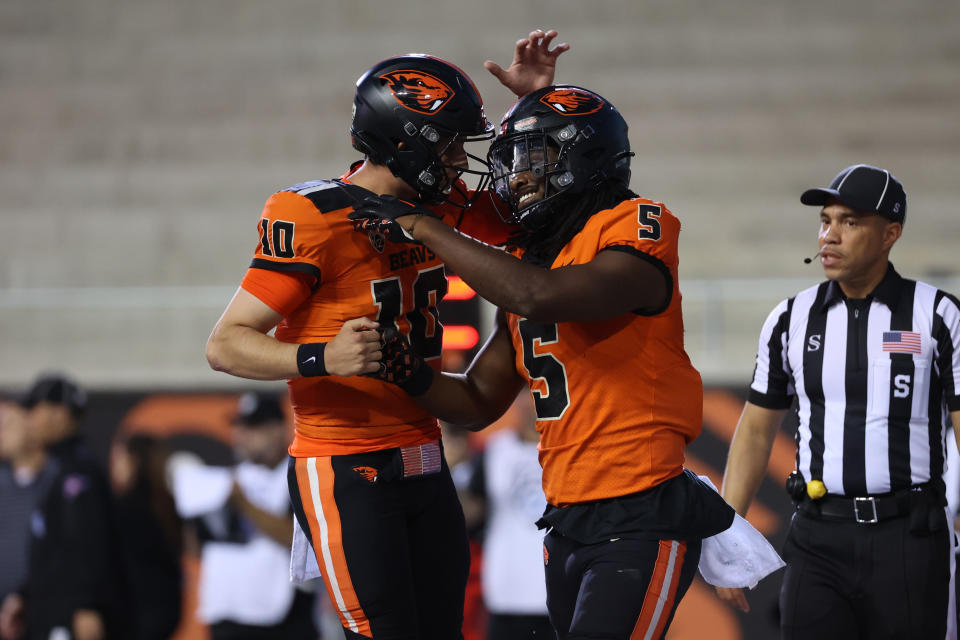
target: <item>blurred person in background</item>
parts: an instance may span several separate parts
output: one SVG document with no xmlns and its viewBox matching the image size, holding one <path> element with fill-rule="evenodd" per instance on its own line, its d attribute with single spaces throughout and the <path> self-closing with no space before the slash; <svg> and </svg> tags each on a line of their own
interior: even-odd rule
<svg viewBox="0 0 960 640">
<path fill-rule="evenodd" d="M 542 473 L 538 457 L 539 434 L 536 429 L 536 416 L 530 394 L 522 392 L 502 420 L 508 425 L 490 436 L 481 452 L 472 462 L 473 473 L 466 490 L 484 507 L 482 583 L 483 601 L 488 613 L 486 640 L 545 640 L 555 637 L 547 612 L 543 559 L 543 534 L 535 524 L 546 508 L 546 500 L 542 487 Z"/>
<path fill-rule="evenodd" d="M 110 487 L 106 475 L 83 440 L 78 427 L 88 402 L 86 392 L 62 373 L 40 376 L 20 400 L 30 428 L 42 438 L 55 470 L 49 487 L 32 516 L 27 578 L 23 588 L 7 596 L 0 610 L 0 630 L 6 632 L 26 628 L 26 638 L 93 640 L 123 637 L 121 622 L 122 611 L 119 561 L 116 555 L 118 543 L 112 520 Z"/>
<path fill-rule="evenodd" d="M 448 289 L 443 263 L 431 252 L 387 246 L 385 232 L 373 228 L 364 236 L 355 233 L 347 215 L 368 195 L 383 194 L 415 200 L 433 208 L 451 225 L 490 242 L 502 242 L 510 232 L 484 197 L 478 200 L 460 176 L 487 172 L 470 169 L 465 143 L 494 136 L 479 94 L 470 78 L 454 65 L 433 56 L 412 54 L 382 60 L 361 76 L 356 87 L 351 135 L 353 147 L 365 156 L 338 179 L 303 182 L 279 191 L 269 198 L 258 221 L 259 238 L 253 260 L 239 288 L 210 335 L 206 353 L 212 368 L 244 378 L 288 381 L 295 414 L 295 434 L 291 447 L 291 495 L 299 523 L 293 549 L 296 580 L 306 580 L 321 573 L 348 638 L 388 638 L 454 640 L 459 637 L 469 556 L 461 508 L 442 456 L 438 422 L 395 386 L 361 375 L 376 372 L 379 364 L 367 362 L 367 354 L 379 353 L 378 326 L 401 326 L 435 366 L 439 365 L 443 337 L 436 306 Z M 535 31 L 516 45 L 513 63 L 505 71 L 490 61 L 486 67 L 518 97 L 550 83 L 563 45 L 549 49 L 556 32 Z"/>
<path fill-rule="evenodd" d="M 127 604 L 125 637 L 131 640 L 165 640 L 171 636 L 180 622 L 183 596 L 183 574 L 181 560 L 183 549 L 183 523 L 176 511 L 172 495 L 167 487 L 166 476 L 167 451 L 161 442 L 150 436 L 139 434 L 122 434 L 114 441 L 110 454 L 110 476 L 114 497 L 114 509 L 122 550 L 124 584 Z"/>
<path fill-rule="evenodd" d="M 31 516 L 49 485 L 54 473 L 54 466 L 50 464 L 38 431 L 29 427 L 26 410 L 13 401 L 0 404 L 0 604 L 9 595 L 21 587 L 26 578 Z M 7 637 L 4 629 L 0 626 L 0 637 Z"/>
<path fill-rule="evenodd" d="M 469 431 L 440 421 L 444 457 L 447 464 L 463 510 L 470 555 L 470 565 L 465 590 L 464 601 L 463 640 L 483 640 L 487 623 L 487 612 L 483 602 L 481 573 L 483 564 L 482 544 L 484 520 L 484 504 L 468 492 L 468 487 L 473 471 L 472 459 L 475 455 Z M 445 351 L 443 359 L 446 367 L 449 351 Z"/>
<path fill-rule="evenodd" d="M 289 438 L 289 427 L 279 396 L 268 392 L 248 392 L 241 396 L 232 420 L 236 464 L 231 467 L 208 467 L 198 464 L 173 466 L 173 489 L 178 511 L 188 519 L 200 543 L 199 618 L 209 626 L 212 640 L 314 640 L 319 636 L 314 621 L 314 595 L 294 587 L 289 580 L 289 547 L 293 532 L 293 518 L 288 494 L 286 449 Z"/>
</svg>

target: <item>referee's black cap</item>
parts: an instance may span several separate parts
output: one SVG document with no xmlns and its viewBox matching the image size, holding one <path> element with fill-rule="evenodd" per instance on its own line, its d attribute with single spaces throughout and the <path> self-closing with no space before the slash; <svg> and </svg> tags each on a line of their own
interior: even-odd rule
<svg viewBox="0 0 960 640">
<path fill-rule="evenodd" d="M 75 417 L 81 417 L 87 406 L 88 397 L 86 391 L 71 379 L 62 373 L 49 373 L 40 375 L 26 392 L 19 396 L 18 402 L 23 408 L 31 409 L 39 404 L 44 402 L 56 405 L 66 406 Z"/>
<path fill-rule="evenodd" d="M 247 392 L 240 397 L 235 413 L 231 420 L 232 424 L 250 427 L 256 427 L 276 422 L 284 422 L 285 414 L 279 399 L 276 394 L 261 392 Z"/>
<path fill-rule="evenodd" d="M 842 203 L 858 211 L 873 211 L 894 222 L 904 223 L 906 212 L 906 197 L 902 184 L 887 170 L 864 164 L 857 164 L 844 169 L 835 177 L 828 188 L 815 188 L 805 191 L 801 196 L 801 202 L 806 205 L 824 206 L 830 197 L 834 197 Z"/>
</svg>

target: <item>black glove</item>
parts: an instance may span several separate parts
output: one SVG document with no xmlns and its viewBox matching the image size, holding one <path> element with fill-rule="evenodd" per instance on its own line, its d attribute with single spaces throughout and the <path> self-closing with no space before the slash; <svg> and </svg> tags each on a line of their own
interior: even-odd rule
<svg viewBox="0 0 960 640">
<path fill-rule="evenodd" d="M 379 330 L 381 334 L 382 352 L 381 368 L 378 372 L 369 375 L 400 387 L 410 395 L 415 397 L 421 395 L 427 391 L 431 385 L 434 373 L 432 368 L 424 362 L 423 358 L 413 350 L 408 340 L 393 327 L 389 326 Z"/>
<path fill-rule="evenodd" d="M 347 217 L 353 222 L 355 231 L 361 232 L 382 234 L 388 240 L 395 243 L 403 243 L 416 242 L 412 236 L 396 222 L 396 218 L 408 215 L 423 215 L 437 218 L 433 212 L 391 195 L 367 196 Z"/>
</svg>

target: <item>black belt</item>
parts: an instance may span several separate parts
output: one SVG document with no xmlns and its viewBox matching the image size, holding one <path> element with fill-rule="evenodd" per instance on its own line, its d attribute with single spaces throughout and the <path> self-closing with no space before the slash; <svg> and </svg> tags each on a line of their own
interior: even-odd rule
<svg viewBox="0 0 960 640">
<path fill-rule="evenodd" d="M 883 494 L 854 497 L 827 495 L 817 500 L 806 498 L 800 503 L 799 508 L 804 514 L 816 518 L 852 521 L 864 524 L 871 524 L 908 515 L 920 499 L 931 489 L 926 485 L 919 485 L 911 488 Z"/>
</svg>

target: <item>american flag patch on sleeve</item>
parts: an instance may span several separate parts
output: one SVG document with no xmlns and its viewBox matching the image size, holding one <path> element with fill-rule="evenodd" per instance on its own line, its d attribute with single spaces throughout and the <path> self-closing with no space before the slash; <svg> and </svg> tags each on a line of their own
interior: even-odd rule
<svg viewBox="0 0 960 640">
<path fill-rule="evenodd" d="M 920 333 L 905 331 L 892 331 L 883 333 L 882 352 L 920 354 L 922 341 Z"/>
</svg>

